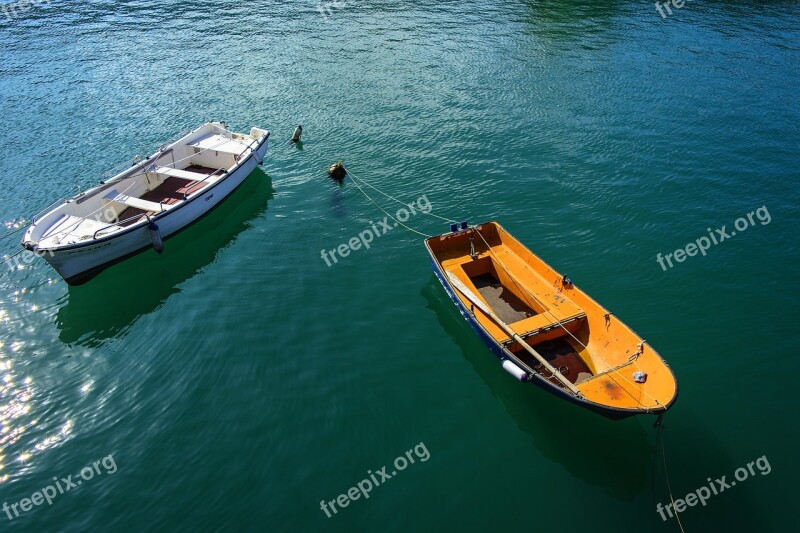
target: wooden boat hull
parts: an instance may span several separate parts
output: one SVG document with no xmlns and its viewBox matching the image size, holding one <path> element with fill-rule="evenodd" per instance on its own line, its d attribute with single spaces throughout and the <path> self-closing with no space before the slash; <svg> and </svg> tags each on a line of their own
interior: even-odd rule
<svg viewBox="0 0 800 533">
<path fill-rule="evenodd" d="M 153 240 L 148 224 L 144 222 L 85 243 L 77 243 L 50 249 L 32 246 L 28 243 L 23 243 L 27 248 L 34 251 L 48 262 L 69 285 L 79 285 L 88 281 L 109 267 L 115 264 L 154 247 Z M 152 215 L 149 219 L 158 225 L 161 238 L 166 240 L 205 216 L 234 192 L 263 160 L 268 149 L 268 132 L 239 163 L 234 169 L 190 198 L 168 210 Z"/>
<path fill-rule="evenodd" d="M 524 381 L 535 385 L 560 398 L 613 420 L 618 420 L 641 414 L 659 414 L 668 410 L 677 398 L 677 382 L 668 366 L 658 357 L 663 366 L 656 370 L 669 375 L 667 387 L 674 386 L 664 397 L 665 399 L 656 405 L 644 407 L 617 406 L 595 401 L 588 397 L 574 394 L 569 390 L 554 383 L 553 379 L 538 372 L 527 372 Z M 477 315 L 473 305 L 468 305 L 450 278 L 451 274 L 432 248 L 431 244 L 436 240 L 452 238 L 454 234 L 446 234 L 426 240 L 426 247 L 431 258 L 435 275 L 461 314 L 483 342 L 500 361 L 513 360 L 513 355 L 509 350 L 509 343 L 514 343 L 508 338 L 505 343 L 498 340 L 496 331 L 489 331 L 486 325 L 486 320 L 481 321 Z M 504 231 L 498 224 L 490 222 L 475 227 L 496 226 L 500 231 Z M 552 328 L 550 335 L 557 331 L 557 328 Z M 606 311 L 591 300 L 600 310 Z M 465 232 L 456 232 L 455 236 L 459 234 L 465 235 Z M 570 291 L 579 289 L 572 286 Z M 610 372 L 608 376 L 613 376 L 615 372 Z M 596 377 L 603 377 L 602 372 Z M 545 332 L 539 334 L 549 335 Z M 617 381 L 621 381 L 617 375 Z"/>
</svg>

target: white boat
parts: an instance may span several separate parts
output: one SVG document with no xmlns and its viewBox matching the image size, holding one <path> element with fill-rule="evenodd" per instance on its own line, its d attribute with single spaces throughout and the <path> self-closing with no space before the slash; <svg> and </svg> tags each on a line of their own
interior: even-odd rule
<svg viewBox="0 0 800 533">
<path fill-rule="evenodd" d="M 67 283 L 75 285 L 84 283 L 111 265 L 152 247 L 161 252 L 164 240 L 195 222 L 228 197 L 263 160 L 268 148 L 269 131 L 254 127 L 246 134 L 231 132 L 223 122 L 209 122 L 171 142 L 146 159 L 139 161 L 98 185 L 70 199 L 57 202 L 35 216 L 22 241 L 23 247 L 43 257 Z"/>
</svg>

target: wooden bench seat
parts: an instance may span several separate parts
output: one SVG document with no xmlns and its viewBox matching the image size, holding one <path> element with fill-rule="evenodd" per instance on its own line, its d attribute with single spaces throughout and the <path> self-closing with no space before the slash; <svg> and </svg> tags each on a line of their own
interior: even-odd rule
<svg viewBox="0 0 800 533">
<path fill-rule="evenodd" d="M 190 171 L 160 166 L 155 166 L 147 171 L 150 172 L 170 177 L 175 177 L 193 181 L 204 181 L 208 179 L 210 175 Z"/>
<path fill-rule="evenodd" d="M 559 329 L 563 326 L 569 332 L 574 333 L 580 327 L 581 323 L 586 317 L 585 312 L 579 312 L 573 315 L 567 316 L 560 316 L 551 312 L 536 315 L 520 321 L 510 324 L 512 328 L 522 336 L 540 332 L 544 330 Z"/>
<path fill-rule="evenodd" d="M 125 194 L 120 194 L 115 190 L 114 189 L 103 197 L 109 201 L 118 203 L 139 209 L 146 212 L 160 213 L 166 209 L 162 204 L 145 200 Z"/>
<path fill-rule="evenodd" d="M 245 152 L 249 145 L 247 142 L 231 139 L 219 134 L 208 134 L 186 145 L 199 149 L 225 153 L 234 155 L 238 157 Z"/>
</svg>

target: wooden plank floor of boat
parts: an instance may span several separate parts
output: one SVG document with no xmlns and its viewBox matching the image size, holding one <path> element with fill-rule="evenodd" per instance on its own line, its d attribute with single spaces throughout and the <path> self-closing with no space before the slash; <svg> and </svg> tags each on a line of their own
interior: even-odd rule
<svg viewBox="0 0 800 533">
<path fill-rule="evenodd" d="M 471 280 L 480 294 L 497 316 L 507 324 L 511 324 L 535 315 L 537 313 L 527 305 L 514 294 L 505 288 L 495 277 L 490 274 L 482 274 L 471 278 Z"/>
<path fill-rule="evenodd" d="M 534 349 L 544 357 L 551 365 L 560 370 L 569 381 L 577 384 L 593 376 L 591 371 L 570 343 L 564 337 L 554 339 L 531 345 Z M 511 348 L 512 352 L 536 370 L 544 370 L 539 362 L 530 354 L 514 343 Z M 558 384 L 556 378 L 550 378 L 552 382 Z M 544 374 L 548 374 L 545 369 Z"/>
</svg>

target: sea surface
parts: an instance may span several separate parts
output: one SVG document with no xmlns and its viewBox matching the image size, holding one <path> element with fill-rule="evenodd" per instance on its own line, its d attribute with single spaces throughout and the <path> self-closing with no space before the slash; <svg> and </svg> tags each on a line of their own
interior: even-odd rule
<svg viewBox="0 0 800 533">
<path fill-rule="evenodd" d="M 647 1 L 394 0 L 298 1 L 54 1 L 4 5 L 0 18 L 0 233 L 5 234 L 52 202 L 95 184 L 103 172 L 207 120 L 224 120 L 237 132 L 259 125 L 273 132 L 267 161 L 220 208 L 167 243 L 163 256 L 149 250 L 79 287 L 68 287 L 43 260 L 22 255 L 19 266 L 0 265 L 0 503 L 26 505 L 0 512 L 2 531 L 678 531 L 675 520 L 662 520 L 656 506 L 670 504 L 667 477 L 675 500 L 724 479 L 730 487 L 680 514 L 685 531 L 797 531 L 798 350 L 800 307 L 800 6 L 796 1 L 694 1 L 663 16 Z M 637 331 L 669 362 L 679 381 L 680 397 L 665 418 L 663 457 L 650 416 L 612 422 L 512 379 L 463 321 L 434 277 L 420 235 L 398 226 L 328 265 L 322 256 L 381 222 L 385 215 L 348 180 L 340 186 L 327 179 L 326 167 L 339 160 L 362 179 L 401 201 L 426 206 L 447 220 L 496 221 Z M 747 225 L 706 252 L 675 261 L 674 252 L 724 226 L 727 233 Z M 417 211 L 405 224 L 427 235 L 447 232 L 447 223 Z M 322 506 L 367 480 L 373 487 L 328 517 Z M 19 233 L 0 241 L 0 256 L 19 251 Z M 368 188 L 371 197 L 392 215 L 402 206 Z M 288 143 L 296 124 L 304 125 L 302 144 Z M 398 456 L 415 460 L 398 471 Z M 671 253 L 672 268 L 656 260 Z"/>
</svg>

